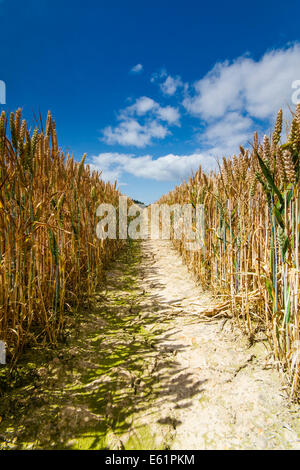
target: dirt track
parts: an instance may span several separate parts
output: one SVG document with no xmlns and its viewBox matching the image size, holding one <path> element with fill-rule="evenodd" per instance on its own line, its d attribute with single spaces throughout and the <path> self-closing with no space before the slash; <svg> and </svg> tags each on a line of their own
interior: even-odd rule
<svg viewBox="0 0 300 470">
<path fill-rule="evenodd" d="M 144 242 L 145 284 L 153 297 L 159 297 L 161 302 L 169 303 L 172 320 L 166 341 L 161 344 L 162 351 L 173 350 L 175 354 L 176 369 L 171 380 L 167 379 L 166 384 L 162 387 L 166 392 L 164 419 L 168 419 L 167 414 L 174 420 L 174 430 L 170 449 L 199 449 L 300 448 L 299 408 L 288 405 L 284 385 L 279 375 L 268 362 L 268 352 L 266 342 L 262 340 L 249 347 L 248 341 L 234 325 L 231 320 L 218 319 L 210 321 L 201 321 L 200 312 L 212 302 L 209 295 L 204 293 L 194 283 L 178 255 L 168 242 L 152 242 Z M 176 400 L 168 399 L 168 385 L 175 381 L 177 393 Z"/>
<path fill-rule="evenodd" d="M 300 449 L 299 406 L 288 402 L 287 388 L 279 374 L 268 361 L 269 351 L 263 337 L 250 347 L 247 340 L 229 319 L 203 319 L 200 314 L 202 308 L 213 304 L 210 295 L 197 287 L 170 243 L 166 241 L 147 241 L 134 245 L 115 262 L 108 271 L 106 281 L 92 303 L 86 306 L 70 326 L 70 334 L 66 346 L 61 346 L 56 356 L 48 359 L 42 351 L 36 364 L 37 351 L 24 356 L 23 366 L 28 369 L 28 361 L 32 361 L 30 379 L 5 394 L 0 410 L 3 419 L 0 428 L 0 448 L 142 449 Z"/>
</svg>

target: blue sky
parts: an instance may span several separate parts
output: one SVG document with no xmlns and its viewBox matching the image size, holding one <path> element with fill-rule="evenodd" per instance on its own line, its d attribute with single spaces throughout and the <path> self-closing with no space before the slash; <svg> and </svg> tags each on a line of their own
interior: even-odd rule
<svg viewBox="0 0 300 470">
<path fill-rule="evenodd" d="M 40 107 L 43 115 L 50 109 L 56 121 L 60 145 L 66 151 L 70 151 L 78 160 L 86 151 L 89 163 L 103 172 L 104 179 L 117 178 L 122 191 L 130 196 L 149 203 L 188 177 L 201 164 L 207 171 L 215 166 L 215 158 L 238 151 L 239 144 L 247 144 L 256 128 L 262 135 L 269 132 L 278 108 L 292 106 L 292 82 L 300 79 L 300 45 L 299 28 L 300 4 L 296 1 L 252 1 L 250 5 L 239 1 L 200 2 L 195 0 L 175 1 L 114 1 L 0 0 L 1 59 L 0 80 L 5 81 L 7 89 L 6 104 L 0 107 L 10 111 L 22 106 L 25 118 L 33 122 L 32 117 Z"/>
</svg>

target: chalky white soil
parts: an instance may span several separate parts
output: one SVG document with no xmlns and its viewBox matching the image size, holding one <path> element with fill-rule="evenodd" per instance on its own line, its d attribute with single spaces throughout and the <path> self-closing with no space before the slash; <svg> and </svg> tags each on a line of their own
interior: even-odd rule
<svg viewBox="0 0 300 470">
<path fill-rule="evenodd" d="M 25 383 L 21 380 L 1 396 L 0 409 L 0 449 L 163 449 L 300 449 L 300 406 L 289 401 L 287 384 L 272 363 L 269 347 L 261 334 L 252 345 L 230 318 L 205 318 L 201 312 L 215 303 L 211 295 L 198 287 L 169 241 L 147 241 L 130 245 L 108 269 L 103 286 L 75 317 L 70 316 L 67 341 L 49 354 L 41 348 L 24 354 L 21 364 L 27 375 Z"/>
<path fill-rule="evenodd" d="M 141 284 L 150 297 L 152 305 L 147 305 L 148 309 L 156 309 L 158 304 L 157 320 L 163 323 L 169 315 L 170 321 L 158 347 L 160 354 L 160 366 L 156 372 L 161 391 L 155 416 L 160 415 L 158 422 L 169 424 L 168 435 L 168 447 L 172 449 L 300 449 L 300 421 L 299 406 L 289 403 L 287 396 L 288 389 L 282 378 L 269 360 L 270 352 L 265 341 L 257 341 L 250 347 L 247 339 L 230 319 L 215 319 L 206 322 L 201 316 L 204 307 L 209 307 L 212 301 L 208 293 L 203 293 L 194 282 L 177 253 L 168 241 L 145 241 L 143 245 Z M 145 421 L 149 421 L 150 412 Z"/>
</svg>

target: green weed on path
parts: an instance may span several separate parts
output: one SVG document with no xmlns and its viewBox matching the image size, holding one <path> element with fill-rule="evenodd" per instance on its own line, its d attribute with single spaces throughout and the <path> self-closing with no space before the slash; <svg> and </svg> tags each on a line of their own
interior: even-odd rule
<svg viewBox="0 0 300 470">
<path fill-rule="evenodd" d="M 128 250 L 124 250 L 108 271 L 105 282 L 94 298 L 79 311 L 66 340 L 66 344 L 61 344 L 56 352 L 41 348 L 25 353 L 19 365 L 9 378 L 2 377 L 2 386 L 0 410 L 2 421 L 0 425 L 0 448 L 5 449 L 62 449 L 66 448 L 81 449 L 109 449 L 138 448 L 140 439 L 150 450 L 155 445 L 153 436 L 147 426 L 141 425 L 139 431 L 133 431 L 134 416 L 147 410 L 150 402 L 159 394 L 159 387 L 152 373 L 156 360 L 155 343 L 165 325 L 147 329 L 147 324 L 153 324 L 155 313 L 145 315 L 139 301 L 147 295 L 138 286 L 137 282 L 140 247 L 139 243 L 132 243 Z"/>
</svg>

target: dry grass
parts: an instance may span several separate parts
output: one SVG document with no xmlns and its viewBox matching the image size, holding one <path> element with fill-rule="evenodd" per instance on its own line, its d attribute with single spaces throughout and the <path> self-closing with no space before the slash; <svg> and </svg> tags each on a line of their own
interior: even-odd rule
<svg viewBox="0 0 300 470">
<path fill-rule="evenodd" d="M 287 372 L 291 385 L 291 394 L 295 394 L 299 385 L 300 340 L 299 333 L 299 288 L 300 282 L 299 265 L 300 206 L 299 202 L 300 104 L 292 121 L 285 144 L 281 142 L 282 120 L 282 111 L 278 113 L 275 129 L 271 139 L 266 136 L 260 144 L 256 133 L 251 151 L 240 148 L 240 154 L 224 160 L 218 171 L 206 175 L 200 168 L 194 176 L 162 198 L 159 203 L 183 203 L 204 204 L 205 210 L 205 243 L 203 249 L 196 252 L 187 251 L 185 247 L 185 239 L 172 241 L 203 286 L 212 288 L 217 295 L 224 296 L 219 310 L 229 309 L 232 314 L 253 339 L 256 332 L 260 329 L 266 332 L 276 359 Z"/>
<path fill-rule="evenodd" d="M 121 246 L 124 241 L 112 240 L 99 241 L 96 237 L 96 209 L 99 203 L 108 202 L 117 205 L 120 193 L 114 186 L 101 180 L 99 173 L 90 171 L 88 165 L 84 165 L 85 155 L 80 164 L 68 155 L 64 155 L 58 147 L 55 124 L 49 112 L 45 130 L 36 128 L 31 136 L 25 121 L 21 119 L 21 109 L 9 116 L 2 112 L 0 120 L 0 338 L 7 343 L 8 355 L 12 361 L 17 359 L 26 343 L 43 339 L 55 344 L 63 327 L 65 309 L 74 310 L 82 297 L 91 295 L 103 275 L 103 266 Z"/>
</svg>

